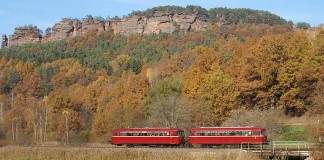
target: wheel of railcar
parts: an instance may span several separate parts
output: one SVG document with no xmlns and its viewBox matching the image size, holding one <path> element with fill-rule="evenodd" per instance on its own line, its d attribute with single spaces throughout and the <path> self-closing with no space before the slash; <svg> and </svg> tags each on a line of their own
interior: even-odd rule
<svg viewBox="0 0 324 160">
<path fill-rule="evenodd" d="M 131 148 L 136 146 L 132 144 L 131 144 L 125 144 L 127 145 L 125 146 Z"/>
<path fill-rule="evenodd" d="M 201 147 L 203 148 L 207 148 L 209 146 L 205 144 L 202 144 Z"/>
</svg>

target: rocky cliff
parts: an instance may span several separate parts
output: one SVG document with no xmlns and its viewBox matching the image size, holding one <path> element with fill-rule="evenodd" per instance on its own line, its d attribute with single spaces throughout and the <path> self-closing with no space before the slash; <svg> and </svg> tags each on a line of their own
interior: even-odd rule
<svg viewBox="0 0 324 160">
<path fill-rule="evenodd" d="M 44 42 L 51 41 L 55 41 L 64 39 L 69 37 L 73 37 L 79 35 L 82 29 L 82 24 L 80 20 L 74 19 L 63 18 L 59 23 L 57 23 L 51 28 L 52 32 L 45 36 L 42 41 Z"/>
<path fill-rule="evenodd" d="M 106 28 L 111 28 L 115 33 L 119 33 L 127 35 L 132 34 L 147 34 L 156 33 L 156 34 L 161 32 L 166 33 L 172 33 L 180 31 L 188 32 L 193 31 L 201 31 L 206 29 L 209 24 L 207 22 L 203 22 L 197 14 L 190 14 L 190 15 L 178 13 L 162 12 L 157 12 L 153 16 L 149 18 L 142 16 L 138 16 L 126 17 L 120 20 L 116 21 L 109 22 Z"/>
<path fill-rule="evenodd" d="M 42 37 L 40 33 L 40 30 L 35 26 L 23 26 L 25 27 L 21 27 L 15 28 L 15 31 L 13 36 L 12 34 L 9 38 L 9 40 L 10 46 L 19 45 L 29 43 L 34 43 L 41 42 Z"/>
<path fill-rule="evenodd" d="M 237 9 L 223 8 L 211 8 L 208 10 L 198 6 L 190 5 L 186 7 L 172 6 L 163 6 L 150 8 L 145 11 L 134 11 L 128 16 L 121 19 L 117 19 L 106 21 L 101 18 L 93 18 L 90 14 L 82 20 L 67 18 L 63 18 L 60 22 L 55 24 L 50 30 L 46 29 L 45 36 L 40 36 L 40 30 L 33 26 L 19 27 L 15 29 L 14 35 L 9 36 L 9 43 L 3 40 L 3 44 L 7 44 L 8 46 L 17 45 L 28 43 L 55 41 L 61 40 L 66 38 L 84 35 L 88 32 L 93 32 L 97 33 L 105 31 L 114 32 L 112 33 L 126 35 L 135 34 L 168 33 L 201 31 L 205 30 L 211 24 L 219 26 L 224 24 L 227 25 L 234 25 L 242 23 L 255 24 L 282 25 L 291 25 L 291 23 L 280 17 L 274 14 L 272 14 L 266 11 L 254 10 L 241 8 Z"/>
<path fill-rule="evenodd" d="M 160 12 L 156 11 L 152 17 L 139 16 L 135 16 L 125 17 L 119 20 L 114 20 L 105 22 L 101 20 L 97 20 L 92 18 L 88 18 L 81 20 L 75 19 L 63 18 L 60 22 L 55 24 L 51 29 L 50 33 L 43 37 L 40 34 L 40 30 L 36 27 L 32 26 L 22 27 L 15 28 L 15 33 L 9 37 L 10 46 L 31 43 L 43 42 L 56 41 L 71 37 L 79 36 L 84 34 L 90 31 L 98 33 L 104 31 L 112 31 L 116 34 L 118 33 L 123 35 L 138 34 L 164 33 L 172 33 L 180 31 L 187 32 L 196 31 L 200 31 L 205 30 L 208 26 L 210 24 L 204 21 L 196 14 L 173 13 L 167 12 Z"/>
</svg>

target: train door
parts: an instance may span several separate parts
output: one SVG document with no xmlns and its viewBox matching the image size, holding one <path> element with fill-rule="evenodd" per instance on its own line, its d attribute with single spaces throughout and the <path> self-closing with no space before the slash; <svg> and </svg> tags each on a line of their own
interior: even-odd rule
<svg viewBox="0 0 324 160">
<path fill-rule="evenodd" d="M 168 134 L 169 138 L 170 136 L 169 140 L 170 138 L 170 143 L 168 144 L 174 144 L 174 137 L 173 136 L 175 135 L 174 131 L 169 131 Z"/>
<path fill-rule="evenodd" d="M 189 140 L 188 138 L 189 143 L 194 144 L 196 144 L 197 140 L 196 141 L 197 137 L 197 131 L 195 131 L 191 130 L 189 136 Z"/>
</svg>

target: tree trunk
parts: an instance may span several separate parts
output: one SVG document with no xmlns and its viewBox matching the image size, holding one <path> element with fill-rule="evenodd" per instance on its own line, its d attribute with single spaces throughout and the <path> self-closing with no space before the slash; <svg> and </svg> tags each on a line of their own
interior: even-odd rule
<svg viewBox="0 0 324 160">
<path fill-rule="evenodd" d="M 44 126 L 45 124 L 44 129 L 44 141 L 47 142 L 47 132 L 48 118 L 48 109 L 46 106 L 45 113 L 45 122 Z"/>
<path fill-rule="evenodd" d="M 13 140 L 12 138 L 13 142 L 15 139 L 15 134 L 14 130 L 15 132 L 14 127 L 14 118 L 12 121 L 12 136 Z"/>
<path fill-rule="evenodd" d="M 16 121 L 16 141 L 18 141 L 18 123 Z"/>
<path fill-rule="evenodd" d="M 66 117 L 66 132 L 67 144 L 69 141 L 69 135 L 68 122 L 68 116 L 66 115 L 65 119 Z"/>
<path fill-rule="evenodd" d="M 14 91 L 11 91 L 11 110 L 14 106 Z"/>
<path fill-rule="evenodd" d="M 34 123 L 34 130 L 33 128 L 34 132 L 34 141 L 37 142 L 37 127 L 35 119 L 33 125 Z"/>
<path fill-rule="evenodd" d="M 39 132 L 40 142 L 42 145 L 43 139 L 42 126 L 42 117 L 40 113 L 39 116 L 40 114 L 39 120 L 39 124 L 40 128 L 39 126 Z"/>
<path fill-rule="evenodd" d="M 3 122 L 3 103 L 0 102 L 0 122 Z"/>
</svg>

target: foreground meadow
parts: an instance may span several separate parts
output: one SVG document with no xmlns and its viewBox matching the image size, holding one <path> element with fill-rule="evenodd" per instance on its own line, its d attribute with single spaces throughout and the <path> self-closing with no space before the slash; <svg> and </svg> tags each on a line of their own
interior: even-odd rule
<svg viewBox="0 0 324 160">
<path fill-rule="evenodd" d="M 0 160 L 63 160 L 108 160 L 124 160 L 128 159 L 139 160 L 164 160 L 169 159 L 182 160 L 197 160 L 220 159 L 224 160 L 243 159 L 255 160 L 260 159 L 255 155 L 251 154 L 237 150 L 225 149 L 206 149 L 198 148 L 200 149 L 170 148 L 94 148 L 72 147 L 30 147 L 8 146 L 0 147 Z"/>
</svg>

